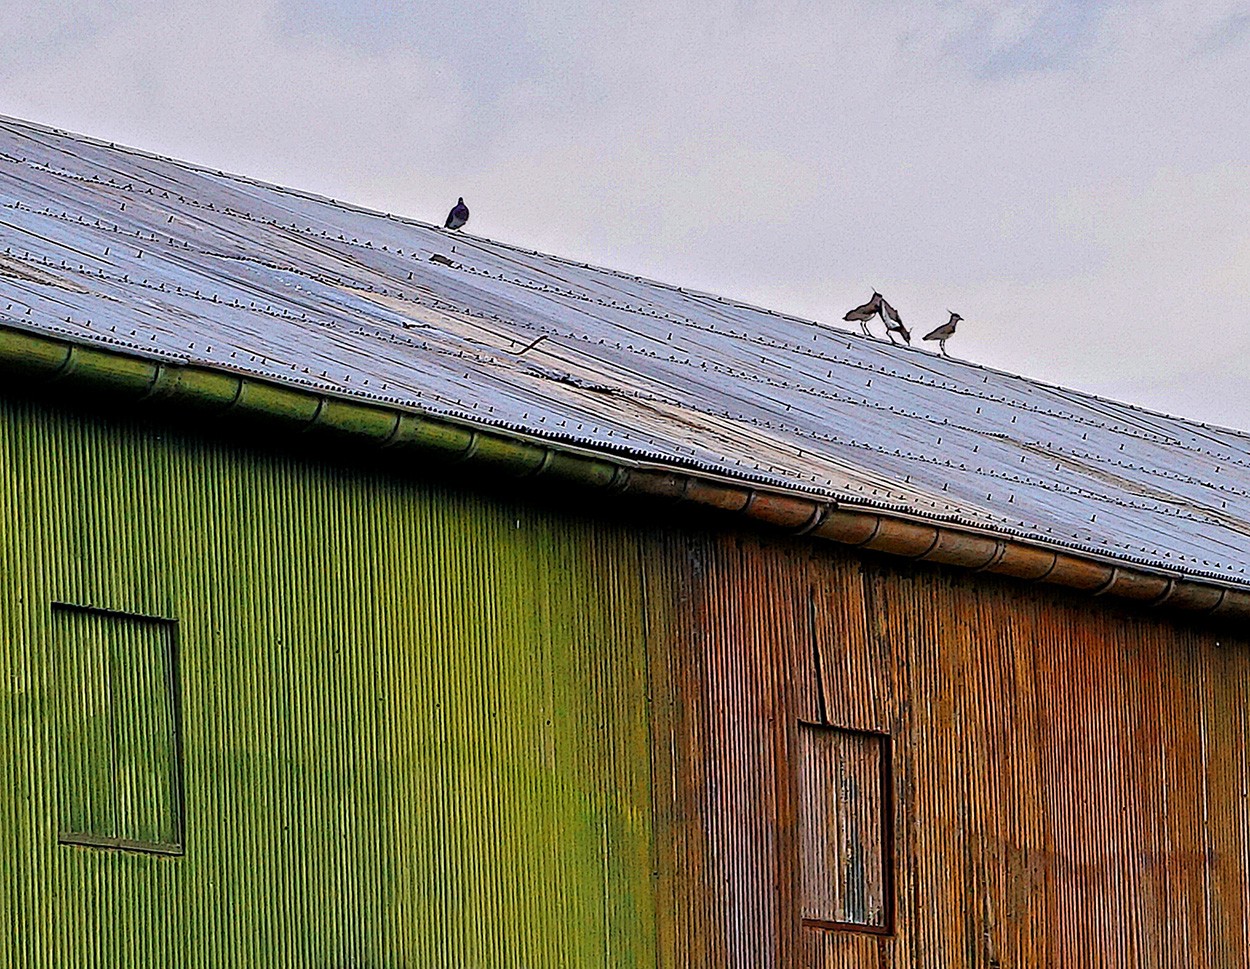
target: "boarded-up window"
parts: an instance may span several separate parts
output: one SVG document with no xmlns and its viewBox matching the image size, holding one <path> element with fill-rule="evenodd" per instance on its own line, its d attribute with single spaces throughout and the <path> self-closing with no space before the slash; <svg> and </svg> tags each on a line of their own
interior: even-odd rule
<svg viewBox="0 0 1250 969">
<path fill-rule="evenodd" d="M 880 932 L 892 931 L 890 750 L 887 736 L 820 726 L 800 725 L 797 735 L 798 827 L 801 917 L 805 923 L 825 927 Z"/>
<path fill-rule="evenodd" d="M 59 835 L 61 842 L 172 853 L 181 852 L 182 830 L 180 744 L 178 716 L 175 624 L 165 620 L 61 604 L 53 608 L 58 709 L 59 793 Z"/>
</svg>

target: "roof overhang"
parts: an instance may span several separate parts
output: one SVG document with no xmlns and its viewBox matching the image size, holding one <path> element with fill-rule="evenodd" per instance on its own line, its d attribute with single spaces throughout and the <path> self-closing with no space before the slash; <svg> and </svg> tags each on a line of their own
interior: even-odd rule
<svg viewBox="0 0 1250 969">
<path fill-rule="evenodd" d="M 0 325 L 0 372 L 30 384 L 180 409 L 186 414 L 264 418 L 267 426 L 286 432 L 292 429 L 329 432 L 380 448 L 422 452 L 449 462 L 523 478 L 557 480 L 609 495 L 629 494 L 672 503 L 687 503 L 753 520 L 780 531 L 915 560 L 1054 585 L 1151 607 L 1228 619 L 1250 619 L 1250 588 L 1187 574 L 1128 564 L 1117 560 L 968 527 L 762 485 L 669 464 L 651 463 L 587 447 L 410 409 L 379 405 L 261 379 L 249 374 L 147 358 L 126 350 L 115 351 Z"/>
</svg>

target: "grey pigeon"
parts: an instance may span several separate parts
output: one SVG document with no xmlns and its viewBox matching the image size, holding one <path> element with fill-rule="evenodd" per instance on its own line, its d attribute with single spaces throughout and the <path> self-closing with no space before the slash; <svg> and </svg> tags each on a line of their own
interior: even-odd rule
<svg viewBox="0 0 1250 969">
<path fill-rule="evenodd" d="M 880 313 L 880 308 L 883 300 L 882 295 L 874 291 L 869 301 L 847 312 L 843 317 L 844 321 L 859 322 L 865 335 L 872 336 L 866 322 Z"/>
<path fill-rule="evenodd" d="M 895 342 L 893 334 L 896 332 L 900 333 L 906 343 L 910 346 L 910 331 L 902 324 L 900 315 L 885 299 L 881 297 L 879 311 L 882 319 L 885 324 L 891 343 Z"/>
<path fill-rule="evenodd" d="M 963 319 L 959 314 L 948 310 L 950 317 L 948 322 L 938 327 L 922 338 L 927 341 L 938 341 L 941 353 L 948 356 L 945 349 L 945 341 L 955 334 L 957 323 Z"/>
<path fill-rule="evenodd" d="M 464 203 L 463 197 L 460 197 L 456 206 L 452 208 L 447 217 L 445 224 L 445 228 L 452 229 L 458 229 L 465 225 L 469 218 L 469 209 Z"/>
</svg>

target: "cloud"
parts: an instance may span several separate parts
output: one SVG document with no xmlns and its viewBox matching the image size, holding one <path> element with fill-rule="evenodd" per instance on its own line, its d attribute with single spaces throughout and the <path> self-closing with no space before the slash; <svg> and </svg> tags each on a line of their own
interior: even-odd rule
<svg viewBox="0 0 1250 969">
<path fill-rule="evenodd" d="M 1003 3 L 977 2 L 961 4 L 959 11 L 966 23 L 964 30 L 954 29 L 951 51 L 962 60 L 974 66 L 981 77 L 994 78 L 1072 67 L 1093 52 L 1109 3 L 1105 0 L 1052 0 L 1048 2 Z"/>
<path fill-rule="evenodd" d="M 968 0 L 838 5 L 796 0 L 701 0 L 590 6 L 568 2 L 272 0 L 232 5 L 124 0 L 114 4 L 50 3 L 36 16 L 13 3 L 0 12 L 0 44 L 25 54 L 4 62 L 0 93 L 7 112 L 434 221 L 463 194 L 482 233 L 835 321 L 873 285 L 883 288 L 917 329 L 938 324 L 949 306 L 968 318 L 951 352 L 1023 373 L 1176 412 L 1250 427 L 1250 398 L 1242 400 L 1250 348 L 1247 182 L 1250 142 L 1243 106 L 1250 36 L 1244 3 L 1204 0 L 1132 4 Z"/>
<path fill-rule="evenodd" d="M 28 106 L 35 119 L 248 173 L 314 181 L 345 194 L 394 168 L 393 158 L 427 159 L 445 152 L 468 105 L 456 78 L 433 60 L 357 48 L 306 32 L 285 33 L 274 5 L 246 3 L 212 9 L 188 0 L 131 0 L 117 4 L 84 29 L 76 50 L 66 51 L 58 46 L 59 27 L 41 33 L 20 14 L 0 13 L 0 39 L 28 30 L 27 47 L 45 46 L 44 55 L 7 78 L 6 102 Z"/>
</svg>

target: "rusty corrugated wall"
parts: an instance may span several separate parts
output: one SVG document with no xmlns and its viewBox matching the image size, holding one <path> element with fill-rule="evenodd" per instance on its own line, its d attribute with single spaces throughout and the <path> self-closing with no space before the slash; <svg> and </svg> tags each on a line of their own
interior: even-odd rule
<svg viewBox="0 0 1250 969">
<path fill-rule="evenodd" d="M 654 964 L 649 743 L 638 540 L 626 531 L 372 472 L 357 472 L 7 401 L 0 415 L 0 827 L 7 843 L 0 866 L 0 966 L 148 966 L 634 966 Z M 70 648 L 76 631 L 53 604 L 93 606 L 177 624 L 186 822 L 179 855 L 58 844 L 62 834 L 166 842 L 178 834 L 144 821 L 140 780 L 153 770 L 120 749 L 118 767 L 88 771 L 73 754 L 94 743 L 61 727 L 68 717 L 120 745 L 163 756 L 169 707 L 159 699 L 163 673 L 155 646 L 126 669 L 146 670 L 146 692 L 120 686 L 110 701 L 92 698 L 120 677 L 98 632 L 83 633 L 81 657 Z M 155 738 L 145 749 L 109 723 L 112 716 Z M 128 827 L 82 806 L 93 802 L 144 822 Z"/>
<path fill-rule="evenodd" d="M 669 966 L 754 967 L 1243 967 L 1250 964 L 1250 766 L 1247 761 L 1250 644 L 1244 632 L 1192 625 L 988 577 L 894 564 L 794 543 L 730 536 L 672 542 L 656 564 L 676 589 L 654 639 L 668 661 L 652 664 L 658 676 L 657 749 L 672 752 L 657 774 L 657 795 L 673 821 L 660 827 L 662 950 Z M 801 927 L 795 766 L 801 720 L 888 734 L 893 744 L 894 931 L 886 935 Z"/>
</svg>

